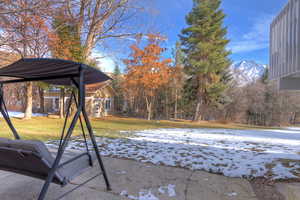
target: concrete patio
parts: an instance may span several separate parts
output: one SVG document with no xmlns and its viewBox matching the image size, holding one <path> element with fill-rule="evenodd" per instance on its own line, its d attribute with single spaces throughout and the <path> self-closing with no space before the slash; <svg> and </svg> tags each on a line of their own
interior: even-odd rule
<svg viewBox="0 0 300 200">
<path fill-rule="evenodd" d="M 235 179 L 200 171 L 193 171 L 172 167 L 156 166 L 149 164 L 127 160 L 112 158 L 104 158 L 104 162 L 114 191 L 110 192 L 105 191 L 105 186 L 102 177 L 95 179 L 89 183 L 65 197 L 62 199 L 69 200 L 117 200 L 121 199 L 128 200 L 133 199 L 140 200 L 234 200 L 256 200 L 256 197 L 249 182 L 243 179 Z M 43 181 L 11 173 L 0 171 L 0 200 L 27 200 L 36 199 L 42 186 Z M 73 183 L 63 188 L 54 184 L 52 184 L 48 193 L 47 199 L 56 199 L 64 192 L 96 174 L 99 169 L 97 165 L 94 168 L 74 180 Z"/>
</svg>

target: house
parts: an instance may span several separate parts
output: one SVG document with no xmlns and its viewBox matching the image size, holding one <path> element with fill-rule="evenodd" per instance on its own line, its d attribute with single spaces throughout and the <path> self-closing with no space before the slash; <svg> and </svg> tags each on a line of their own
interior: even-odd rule
<svg viewBox="0 0 300 200">
<path fill-rule="evenodd" d="M 105 82 L 88 85 L 86 87 L 86 107 L 88 114 L 92 117 L 101 117 L 111 115 L 114 111 L 114 100 L 115 92 L 111 85 L 111 81 L 107 81 Z M 66 92 L 63 95 L 60 88 L 54 87 L 44 92 L 44 110 L 46 113 L 57 114 L 60 112 L 60 105 L 64 106 L 66 111 L 67 104 L 70 98 L 70 92 Z"/>
<path fill-rule="evenodd" d="M 300 0 L 289 0 L 288 2 L 281 12 L 276 16 L 271 25 L 270 36 L 270 63 L 269 78 L 272 80 L 278 80 L 280 89 L 295 90 L 300 90 L 300 55 L 299 57 L 300 49 L 300 8 Z"/>
<path fill-rule="evenodd" d="M 111 81 L 106 81 L 106 82 L 89 85 L 86 86 L 86 108 L 89 115 L 93 117 L 101 117 L 111 115 L 114 111 L 114 100 L 115 92 L 111 85 Z M 51 89 L 42 89 L 39 84 L 34 83 L 33 88 L 33 112 L 49 113 L 54 114 L 59 114 L 60 109 L 60 105 L 63 105 L 65 109 L 69 98 L 70 93 L 66 92 L 63 98 L 65 100 L 61 103 L 61 93 L 60 88 L 56 87 L 51 87 Z M 9 84 L 4 86 L 5 100 L 7 108 L 12 111 L 24 112 L 26 103 L 26 85 L 23 83 L 19 83 L 15 84 Z M 7 52 L 0 51 L 0 68 L 12 63 L 19 59 L 19 57 Z"/>
<path fill-rule="evenodd" d="M 18 111 L 23 112 L 25 109 L 26 100 L 25 97 L 26 91 L 25 84 L 23 83 L 16 83 L 14 84 L 10 84 L 4 85 L 4 97 L 8 110 L 14 111 Z M 20 59 L 20 56 L 17 55 L 9 52 L 4 51 L 0 51 L 0 68 L 4 67 Z M 38 88 L 34 86 L 33 93 L 34 98 L 33 104 L 34 108 L 38 108 L 33 110 L 34 112 L 38 111 L 39 106 L 38 95 Z M 5 79 L 7 78 L 0 77 L 0 81 L 1 79 Z"/>
</svg>

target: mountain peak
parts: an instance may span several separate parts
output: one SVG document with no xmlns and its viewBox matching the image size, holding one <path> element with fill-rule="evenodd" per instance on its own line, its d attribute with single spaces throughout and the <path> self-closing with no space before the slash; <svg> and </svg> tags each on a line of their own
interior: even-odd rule
<svg viewBox="0 0 300 200">
<path fill-rule="evenodd" d="M 242 86 L 255 81 L 261 77 L 262 77 L 265 72 L 267 65 L 262 64 L 258 64 L 258 63 L 252 60 L 241 60 L 243 61 L 238 61 L 233 63 L 230 67 L 231 72 L 232 70 L 233 77 L 237 82 L 238 84 Z"/>
</svg>

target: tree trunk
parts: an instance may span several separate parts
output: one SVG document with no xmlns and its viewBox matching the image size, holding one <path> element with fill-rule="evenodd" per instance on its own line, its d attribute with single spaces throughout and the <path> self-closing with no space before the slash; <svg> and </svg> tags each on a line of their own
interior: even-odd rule
<svg viewBox="0 0 300 200">
<path fill-rule="evenodd" d="M 150 98 L 146 97 L 146 101 L 147 111 L 147 120 L 151 120 L 152 114 L 152 101 L 148 99 Z"/>
<path fill-rule="evenodd" d="M 165 115 L 166 119 L 170 119 L 170 118 L 169 114 L 170 116 L 169 111 L 169 105 L 168 92 L 166 92 L 166 95 L 165 102 L 166 100 L 165 105 L 165 110 L 166 114 Z"/>
<path fill-rule="evenodd" d="M 26 103 L 25 114 L 24 119 L 31 119 L 32 117 L 32 103 L 33 99 L 32 98 L 32 92 L 33 86 L 32 82 L 28 82 L 27 84 L 26 82 Z"/>
<path fill-rule="evenodd" d="M 40 87 L 39 86 L 39 90 L 40 104 L 40 112 L 43 113 L 45 112 L 45 108 L 44 97 L 44 89 Z"/>
<path fill-rule="evenodd" d="M 201 118 L 200 112 L 201 102 L 197 102 L 196 110 L 195 113 L 193 121 L 199 121 Z"/>
<path fill-rule="evenodd" d="M 59 111 L 60 118 L 64 118 L 64 105 L 65 93 L 65 89 L 63 88 L 60 89 L 60 94 L 59 105 L 60 113 Z"/>
<path fill-rule="evenodd" d="M 148 108 L 148 115 L 147 120 L 151 120 L 152 114 L 152 102 L 149 102 L 151 103 L 147 106 Z"/>
<path fill-rule="evenodd" d="M 176 88 L 175 93 L 175 102 L 174 115 L 174 119 L 177 119 L 179 117 L 177 116 L 178 110 L 178 91 Z"/>
<path fill-rule="evenodd" d="M 201 107 L 203 103 L 201 96 L 201 94 L 198 94 L 197 101 L 196 109 L 195 112 L 193 121 L 200 121 L 202 118 L 202 116 L 200 112 L 201 108 Z"/>
</svg>

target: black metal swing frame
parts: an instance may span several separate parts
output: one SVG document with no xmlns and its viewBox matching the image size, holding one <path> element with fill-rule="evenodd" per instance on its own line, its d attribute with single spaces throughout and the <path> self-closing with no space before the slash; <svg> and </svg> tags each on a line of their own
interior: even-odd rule
<svg viewBox="0 0 300 200">
<path fill-rule="evenodd" d="M 52 182 L 56 171 L 61 167 L 72 162 L 81 157 L 85 155 L 89 156 L 92 165 L 92 161 L 86 138 L 86 135 L 84 131 L 83 122 L 85 123 L 94 150 L 102 173 L 99 174 L 83 183 L 84 184 L 102 174 L 105 181 L 106 186 L 107 190 L 111 190 L 110 184 L 103 163 L 95 137 L 85 106 L 85 84 L 84 79 L 85 67 L 80 66 L 78 74 L 72 74 L 60 76 L 46 76 L 34 78 L 25 78 L 12 80 L 0 81 L 0 111 L 7 124 L 11 130 L 16 140 L 20 140 L 21 138 L 13 125 L 11 121 L 6 107 L 4 101 L 4 96 L 3 85 L 11 83 L 24 82 L 35 81 L 52 80 L 64 78 L 69 78 L 72 82 L 78 92 L 77 101 L 76 96 L 74 90 L 71 95 L 62 132 L 59 146 L 55 160 L 39 195 L 38 200 L 42 200 L 45 198 L 50 185 Z M 79 120 L 82 130 L 83 136 L 85 141 L 87 152 L 79 155 L 63 163 L 60 163 L 61 160 L 74 129 Z M 72 98 L 74 100 L 76 105 L 77 109 L 69 127 L 65 133 L 67 122 L 69 115 L 72 102 Z M 59 198 L 61 198 L 83 185 L 79 185 L 70 191 L 64 194 Z M 81 115 L 84 117 L 82 121 Z"/>
</svg>

